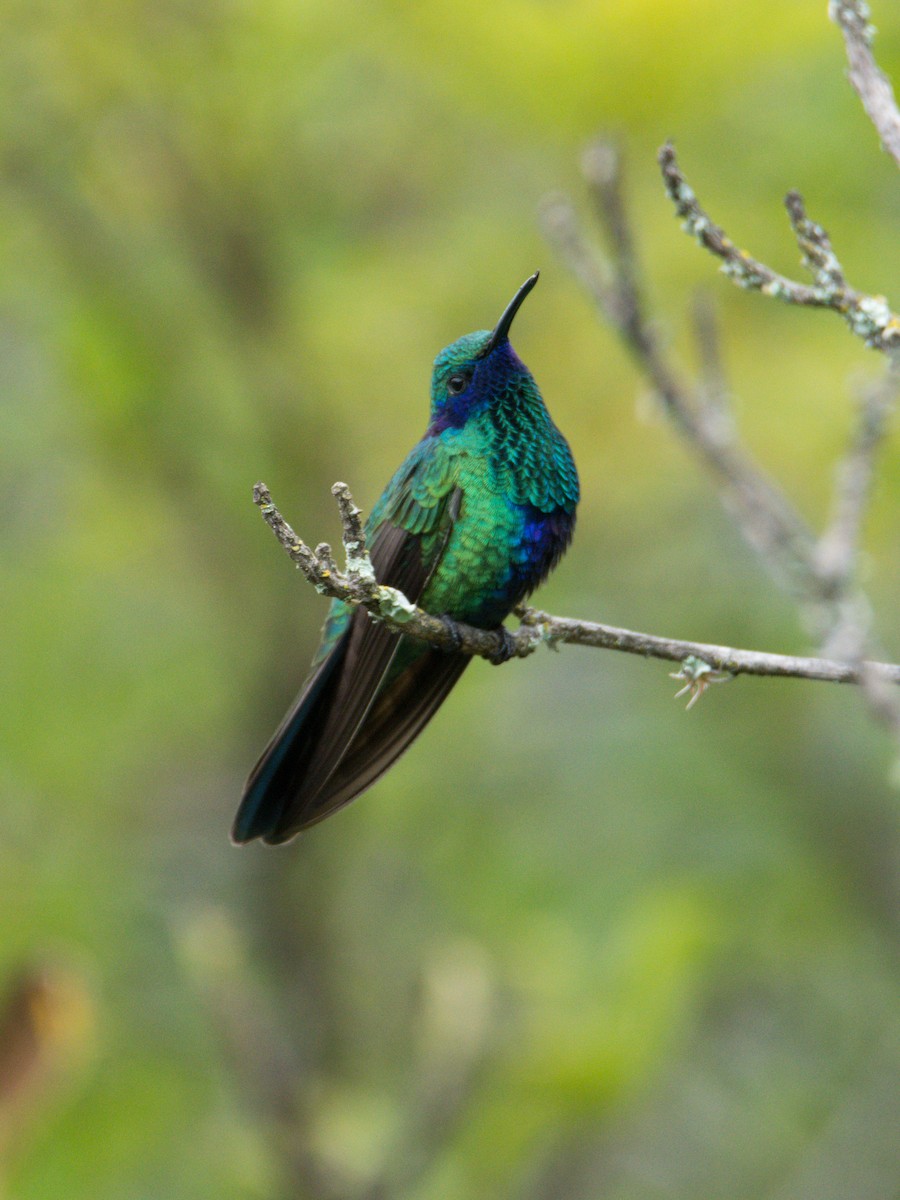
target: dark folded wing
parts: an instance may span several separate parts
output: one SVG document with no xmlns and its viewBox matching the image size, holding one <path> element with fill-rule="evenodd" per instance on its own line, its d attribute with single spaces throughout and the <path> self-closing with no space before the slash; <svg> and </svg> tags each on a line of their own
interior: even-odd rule
<svg viewBox="0 0 900 1200">
<path fill-rule="evenodd" d="M 299 828 L 305 828 L 323 819 L 345 805 L 373 784 L 410 746 L 443 702 L 471 660 L 468 656 L 427 649 L 374 704 L 351 746 L 328 781 L 327 787 L 317 800 L 315 811 Z"/>
<path fill-rule="evenodd" d="M 303 810 L 293 812 L 292 823 L 299 819 L 305 826 L 307 810 L 314 809 L 318 821 L 331 809 L 321 812 L 326 799 L 319 795 L 348 749 L 374 701 L 378 690 L 398 650 L 401 639 L 382 625 L 372 620 L 364 609 L 356 608 L 345 636 L 342 664 L 329 697 L 317 735 L 314 758 L 307 764 L 302 781 Z M 377 532 L 371 548 L 373 566 L 379 581 L 397 587 L 410 599 L 417 600 L 429 575 L 422 558 L 418 540 L 396 526 L 384 524 Z"/>
</svg>

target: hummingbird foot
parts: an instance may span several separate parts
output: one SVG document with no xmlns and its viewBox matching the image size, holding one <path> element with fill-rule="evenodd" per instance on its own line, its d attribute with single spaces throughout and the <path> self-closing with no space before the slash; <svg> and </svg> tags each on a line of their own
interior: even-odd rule
<svg viewBox="0 0 900 1200">
<path fill-rule="evenodd" d="M 517 647 L 516 640 L 507 628 L 501 625 L 496 632 L 500 635 L 501 641 L 500 645 L 497 650 L 491 655 L 488 661 L 493 665 L 501 665 L 506 662 L 515 655 Z"/>
<path fill-rule="evenodd" d="M 461 651 L 463 643 L 462 638 L 455 622 L 448 615 L 444 614 L 439 617 L 445 628 L 451 643 L 445 650 L 446 653 L 457 653 Z"/>
</svg>

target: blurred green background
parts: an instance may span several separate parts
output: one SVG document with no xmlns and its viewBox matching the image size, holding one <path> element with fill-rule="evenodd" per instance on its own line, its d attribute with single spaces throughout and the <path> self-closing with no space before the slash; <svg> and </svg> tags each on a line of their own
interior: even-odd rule
<svg viewBox="0 0 900 1200">
<path fill-rule="evenodd" d="M 339 537 L 329 486 L 345 478 L 366 510 L 425 425 L 430 360 L 450 339 L 492 324 L 517 285 L 538 266 L 543 279 L 516 322 L 515 342 L 577 454 L 584 492 L 575 544 L 538 602 L 554 610 L 674 635 L 789 652 L 809 647 L 800 620 L 725 519 L 709 484 L 658 416 L 620 347 L 542 240 L 535 213 L 547 192 L 564 189 L 589 213 L 577 160 L 597 131 L 615 131 L 628 149 L 630 198 L 662 334 L 691 369 L 688 306 L 701 285 L 719 305 L 736 415 L 749 442 L 817 527 L 827 515 L 833 465 L 851 426 L 855 388 L 882 368 L 832 315 L 789 310 L 732 288 L 678 228 L 659 184 L 654 150 L 671 135 L 703 200 L 736 238 L 783 271 L 799 272 L 780 197 L 795 185 L 830 232 L 856 286 L 898 298 L 900 186 L 845 79 L 842 43 L 822 0 L 725 5 L 711 0 L 517 0 L 363 4 L 323 0 L 4 0 L 0 44 L 0 472 L 2 476 L 0 941 L 0 1149 L 6 1193 L 16 1199 L 392 1198 L 885 1200 L 900 1193 L 897 818 L 891 747 L 848 688 L 748 680 L 718 689 L 687 716 L 663 665 L 570 647 L 495 671 L 476 663 L 415 749 L 362 801 L 282 850 L 231 847 L 226 836 L 245 775 L 302 680 L 325 606 L 293 572 L 249 500 L 258 477 L 308 540 Z M 867 578 L 886 645 L 900 647 L 900 465 L 889 446 L 866 533 Z M 900 13 L 877 4 L 880 62 L 900 79 Z"/>
</svg>

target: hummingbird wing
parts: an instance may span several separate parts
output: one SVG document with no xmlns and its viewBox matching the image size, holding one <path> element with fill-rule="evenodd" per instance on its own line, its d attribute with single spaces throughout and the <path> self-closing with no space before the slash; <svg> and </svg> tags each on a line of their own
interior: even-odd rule
<svg viewBox="0 0 900 1200">
<path fill-rule="evenodd" d="M 334 643 L 317 664 L 249 777 L 231 835 L 238 844 L 260 836 L 270 844 L 284 841 L 342 807 L 377 779 L 415 738 L 442 702 L 469 661 L 467 656 L 448 654 L 425 647 L 383 688 L 401 646 L 411 643 L 370 619 L 364 609 L 336 609 L 326 627 L 326 648 L 330 635 Z M 438 565 L 460 511 L 461 493 L 455 484 L 452 460 L 440 443 L 420 443 L 397 473 L 371 515 L 370 552 L 376 577 L 417 602 Z"/>
<path fill-rule="evenodd" d="M 306 828 L 341 808 L 377 781 L 413 742 L 443 702 L 471 660 L 468 655 L 449 653 L 426 646 L 377 698 L 348 749 L 314 803 L 315 811 L 300 828 Z"/>
</svg>

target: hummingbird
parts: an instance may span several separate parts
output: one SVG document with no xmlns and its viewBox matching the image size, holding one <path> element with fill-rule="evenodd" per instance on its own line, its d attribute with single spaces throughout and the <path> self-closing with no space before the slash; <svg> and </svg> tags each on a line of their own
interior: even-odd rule
<svg viewBox="0 0 900 1200">
<path fill-rule="evenodd" d="M 442 350 L 434 360 L 429 424 L 423 436 L 391 478 L 365 525 L 375 577 L 435 616 L 499 631 L 511 610 L 545 579 L 572 540 L 580 485 L 569 445 L 551 418 L 532 375 L 510 345 L 509 332 L 516 313 L 539 279 L 536 271 L 515 293 L 493 330 L 468 333 Z M 261 838 L 267 844 L 282 843 L 341 809 L 379 779 L 424 729 L 471 660 L 458 650 L 446 651 L 386 629 L 360 607 L 333 601 L 308 678 L 250 774 L 231 832 L 235 845 Z M 495 661 L 510 657 L 506 636 Z"/>
</svg>

